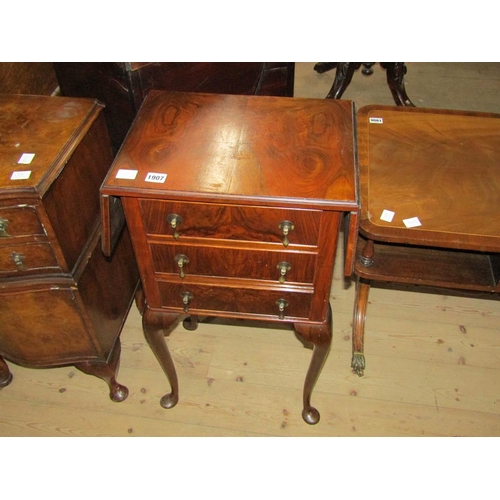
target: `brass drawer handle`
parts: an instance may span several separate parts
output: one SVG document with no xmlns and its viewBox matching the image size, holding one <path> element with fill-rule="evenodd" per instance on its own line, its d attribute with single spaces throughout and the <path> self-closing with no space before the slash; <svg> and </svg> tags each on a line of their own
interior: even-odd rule
<svg viewBox="0 0 500 500">
<path fill-rule="evenodd" d="M 8 220 L 0 217 L 0 237 L 7 237 L 11 236 L 7 233 Z"/>
<path fill-rule="evenodd" d="M 167 217 L 167 221 L 171 226 L 173 230 L 173 238 L 177 240 L 179 238 L 180 234 L 178 231 L 178 226 L 182 223 L 182 219 L 179 215 L 175 214 L 169 214 Z"/>
<path fill-rule="evenodd" d="M 289 305 L 288 301 L 282 298 L 277 300 L 276 299 L 276 304 L 278 307 L 279 315 L 279 319 L 284 319 L 284 314 L 285 308 Z"/>
<path fill-rule="evenodd" d="M 187 313 L 189 312 L 189 304 L 192 299 L 193 299 L 193 295 L 189 292 L 184 292 L 180 295 L 182 296 L 183 308 L 184 312 Z"/>
<path fill-rule="evenodd" d="M 280 271 L 279 283 L 285 283 L 286 273 L 291 270 L 291 265 L 287 262 L 281 262 L 277 264 L 277 267 Z"/>
<path fill-rule="evenodd" d="M 177 254 L 174 258 L 175 262 L 176 262 L 179 269 L 179 274 L 180 278 L 184 278 L 185 277 L 184 266 L 189 263 L 189 258 L 185 255 L 181 254 Z"/>
<path fill-rule="evenodd" d="M 13 251 L 10 256 L 10 260 L 15 263 L 19 271 L 23 269 L 23 262 L 25 258 L 24 254 L 17 252 Z"/>
<path fill-rule="evenodd" d="M 287 220 L 282 220 L 278 226 L 280 230 L 281 230 L 284 237 L 283 240 L 283 244 L 286 248 L 289 244 L 289 234 L 294 228 L 294 226 L 292 222 Z"/>
</svg>

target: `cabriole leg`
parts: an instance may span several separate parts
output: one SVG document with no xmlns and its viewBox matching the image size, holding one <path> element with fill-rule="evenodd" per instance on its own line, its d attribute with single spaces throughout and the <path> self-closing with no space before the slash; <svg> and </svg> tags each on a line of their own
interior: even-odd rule
<svg viewBox="0 0 500 500">
<path fill-rule="evenodd" d="M 164 395 L 160 401 L 161 406 L 167 409 L 174 407 L 178 403 L 179 394 L 178 379 L 173 361 L 164 338 L 169 334 L 172 327 L 179 317 L 179 314 L 173 314 L 152 312 L 147 306 L 143 315 L 143 327 L 145 338 L 153 351 L 169 382 L 171 387 L 171 392 Z"/>
<path fill-rule="evenodd" d="M 304 340 L 313 343 L 313 352 L 309 368 L 305 380 L 303 394 L 303 410 L 302 415 L 305 422 L 309 424 L 314 424 L 318 423 L 320 419 L 320 415 L 317 409 L 311 406 L 311 395 L 325 361 L 329 352 L 332 338 L 332 326 L 331 309 L 329 305 L 326 322 L 320 325 L 302 324 L 297 323 L 294 325 L 297 332 Z"/>
<path fill-rule="evenodd" d="M 6 387 L 6 386 L 10 384 L 13 378 L 13 376 L 9 369 L 8 365 L 2 357 L 0 357 L 0 388 Z"/>
<path fill-rule="evenodd" d="M 100 362 L 87 362 L 75 364 L 75 367 L 87 374 L 95 376 L 102 379 L 108 384 L 110 391 L 110 399 L 115 402 L 123 402 L 128 396 L 129 392 L 128 388 L 120 384 L 116 380 L 120 362 L 121 344 L 119 338 L 118 338 L 110 355 L 108 362 L 104 363 Z"/>
</svg>

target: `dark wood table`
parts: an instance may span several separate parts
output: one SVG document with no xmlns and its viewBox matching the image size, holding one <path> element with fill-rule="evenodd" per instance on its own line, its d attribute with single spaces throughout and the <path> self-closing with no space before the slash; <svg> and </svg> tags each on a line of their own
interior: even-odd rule
<svg viewBox="0 0 500 500">
<path fill-rule="evenodd" d="M 495 298 L 500 289 L 500 115 L 492 114 L 430 109 L 365 106 L 358 111 L 358 138 L 361 198 L 361 208 L 355 272 L 358 277 L 353 326 L 353 349 L 352 368 L 361 376 L 364 371 L 364 327 L 370 286 L 372 282 L 418 285 L 475 292 L 490 292 Z"/>
<path fill-rule="evenodd" d="M 331 88 L 326 97 L 329 99 L 340 99 L 349 85 L 356 70 L 363 66 L 362 73 L 370 76 L 373 72 L 372 66 L 376 63 L 346 62 L 318 62 L 314 67 L 315 71 L 321 74 L 334 68 L 336 68 L 335 78 Z M 407 69 L 404 62 L 387 62 L 385 63 L 380 63 L 381 67 L 386 70 L 387 82 L 395 103 L 399 106 L 415 106 L 408 96 L 405 88 L 404 79 Z"/>
<path fill-rule="evenodd" d="M 144 333 L 170 383 L 171 391 L 160 400 L 164 408 L 175 407 L 179 396 L 176 372 L 164 338 L 179 318 L 189 315 L 195 325 L 197 315 L 291 324 L 302 339 L 313 346 L 313 354 L 304 385 L 302 417 L 309 424 L 318 423 L 319 413 L 310 403 L 311 393 L 329 351 L 332 333 L 329 297 L 339 230 L 348 217 L 348 246 L 344 272 L 349 276 L 352 271 L 358 209 L 353 130 L 353 106 L 352 102 L 278 97 L 244 96 L 151 91 L 148 95 L 101 189 L 104 224 L 104 252 L 109 254 L 119 226 L 120 205 L 123 206 L 141 276 L 145 300 L 142 308 Z"/>
</svg>

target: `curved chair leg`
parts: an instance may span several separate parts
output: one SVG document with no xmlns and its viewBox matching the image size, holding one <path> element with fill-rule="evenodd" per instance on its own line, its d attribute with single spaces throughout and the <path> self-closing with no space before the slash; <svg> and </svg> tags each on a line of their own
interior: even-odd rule
<svg viewBox="0 0 500 500">
<path fill-rule="evenodd" d="M 297 333 L 305 340 L 313 344 L 313 352 L 309 368 L 305 380 L 303 394 L 303 409 L 302 416 L 305 422 L 309 424 L 314 424 L 318 423 L 320 419 L 320 415 L 317 409 L 311 406 L 311 395 L 329 351 L 332 338 L 332 324 L 331 309 L 329 305 L 327 317 L 325 323 L 318 325 L 304 324 L 296 323 L 294 326 Z"/>
<path fill-rule="evenodd" d="M 366 311 L 368 303 L 368 298 L 370 287 L 370 281 L 361 279 L 359 279 L 356 284 L 356 291 L 353 320 L 352 343 L 352 356 L 351 367 L 354 373 L 361 377 L 364 375 L 365 364 L 364 347 L 364 329 L 366 317 Z"/>
<path fill-rule="evenodd" d="M 13 376 L 9 369 L 8 365 L 2 357 L 0 357 L 0 388 L 6 387 L 6 386 L 10 384 L 13 378 Z"/>
<path fill-rule="evenodd" d="M 332 86 L 326 98 L 329 99 L 340 99 L 351 81 L 355 70 L 359 67 L 360 63 L 352 63 L 340 62 L 336 64 L 336 72 L 334 81 Z"/>
<path fill-rule="evenodd" d="M 168 409 L 173 407 L 177 404 L 179 397 L 179 391 L 178 380 L 174 363 L 167 346 L 165 338 L 170 332 L 174 324 L 179 318 L 178 314 L 157 313 L 152 311 L 146 306 L 143 316 L 143 329 L 145 337 L 169 381 L 171 388 L 171 392 L 166 394 L 161 398 L 160 403 L 162 407 Z"/>
<path fill-rule="evenodd" d="M 391 91 L 395 103 L 399 106 L 403 106 L 416 107 L 409 98 L 405 90 L 404 77 L 406 73 L 406 67 L 404 62 L 394 62 L 392 63 L 384 63 L 387 74 L 387 82 Z"/>
<path fill-rule="evenodd" d="M 75 364 L 75 367 L 87 374 L 95 376 L 102 379 L 108 384 L 110 391 L 110 399 L 115 402 L 122 402 L 127 398 L 129 393 L 128 388 L 120 384 L 115 380 L 118 372 L 120 360 L 121 346 L 120 341 L 118 338 L 107 362 L 86 362 Z"/>
</svg>

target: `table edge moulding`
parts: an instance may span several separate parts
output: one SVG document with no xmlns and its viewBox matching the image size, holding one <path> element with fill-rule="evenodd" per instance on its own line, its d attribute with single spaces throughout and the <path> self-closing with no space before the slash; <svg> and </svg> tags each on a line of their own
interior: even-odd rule
<svg viewBox="0 0 500 500">
<path fill-rule="evenodd" d="M 357 235 L 358 189 L 354 135 L 354 104 L 349 101 L 155 91 L 151 91 L 146 98 L 101 188 L 101 207 L 103 222 L 103 251 L 109 255 L 120 230 L 125 224 L 129 229 L 142 280 L 144 302 L 138 301 L 143 317 L 144 333 L 170 383 L 171 391 L 160 400 L 164 408 L 176 406 L 179 396 L 177 375 L 165 339 L 179 318 L 191 318 L 183 324 L 188 328 L 196 328 L 198 316 L 290 323 L 306 343 L 314 347 L 304 386 L 302 416 L 308 424 L 319 422 L 319 413 L 310 403 L 312 391 L 330 349 L 332 330 L 329 297 L 339 231 L 343 224 L 346 229 L 345 275 L 351 276 Z M 267 259 L 282 260 L 277 263 L 268 263 Z"/>
</svg>

